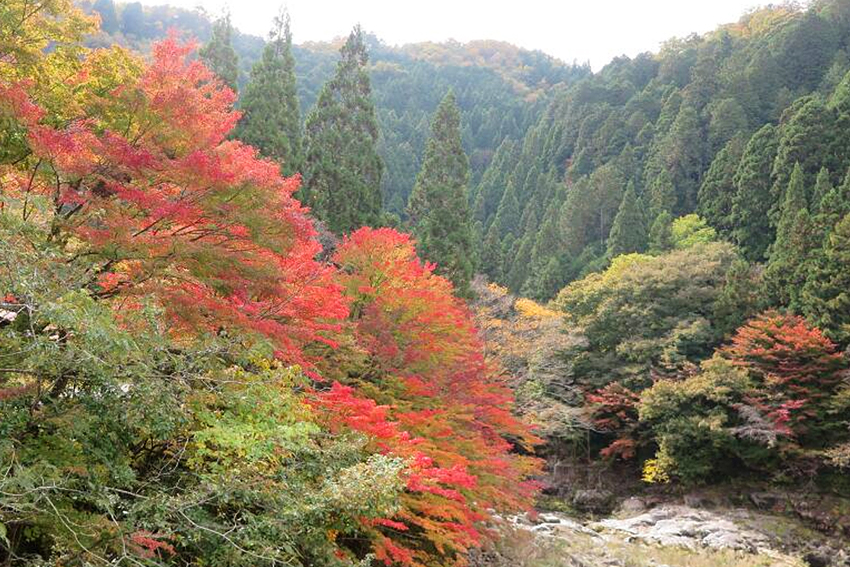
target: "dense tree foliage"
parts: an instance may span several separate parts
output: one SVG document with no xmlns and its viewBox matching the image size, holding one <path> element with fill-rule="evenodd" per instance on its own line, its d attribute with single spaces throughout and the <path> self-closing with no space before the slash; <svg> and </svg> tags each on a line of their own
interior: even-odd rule
<svg viewBox="0 0 850 567">
<path fill-rule="evenodd" d="M 668 41 L 658 53 L 616 59 L 598 73 L 494 41 L 390 47 L 358 29 L 336 42 L 293 46 L 287 18 L 278 18 L 268 44 L 196 12 L 131 3 L 9 0 L 0 7 L 0 394 L 0 561 L 5 565 L 157 565 L 464 566 L 470 550 L 488 542 L 491 524 L 532 504 L 539 467 L 530 421 L 547 441 L 545 456 L 633 474 L 650 483 L 706 483 L 732 477 L 846 490 L 850 455 L 848 348 L 850 341 L 850 30 L 846 0 L 766 7 L 707 34 Z M 156 43 L 172 25 L 207 42 L 199 56 L 174 33 Z"/>
<path fill-rule="evenodd" d="M 526 455 L 536 440 L 511 413 L 512 397 L 497 368 L 488 364 L 470 314 L 449 283 L 417 258 L 411 237 L 388 229 L 361 229 L 345 239 L 330 264 L 316 260 L 321 248 L 308 211 L 294 198 L 299 177 L 282 177 L 278 163 L 261 157 L 255 148 L 228 138 L 241 115 L 233 109 L 236 94 L 174 37 L 155 45 L 149 63 L 118 48 L 87 51 L 77 43 L 92 23 L 79 11 L 63 1 L 42 6 L 45 20 L 21 18 L 32 3 L 4 4 L 2 36 L 21 41 L 13 59 L 0 62 L 0 241 L 5 243 L 0 272 L 0 561 L 7 565 L 118 564 L 240 566 L 281 565 L 465 565 L 466 552 L 490 537 L 483 524 L 493 515 L 530 506 L 537 461 Z"/>
<path fill-rule="evenodd" d="M 536 217 L 538 222 L 511 228 L 515 243 L 496 252 L 482 242 L 482 254 L 498 264 L 482 267 L 489 275 L 515 292 L 532 291 L 543 276 L 542 266 L 557 265 L 562 283 L 605 268 L 610 248 L 619 249 L 622 236 L 620 227 L 612 234 L 615 217 L 630 185 L 643 203 L 648 230 L 663 240 L 664 222 L 652 230 L 660 214 L 676 217 L 699 213 L 720 236 L 738 244 L 751 262 L 789 254 L 786 243 L 773 246 L 795 164 L 800 166 L 799 179 L 810 197 L 819 171 L 826 167 L 831 185 L 841 185 L 850 160 L 843 124 L 850 112 L 845 46 L 847 37 L 842 0 L 822 0 L 805 8 L 786 5 L 751 11 L 739 21 L 706 34 L 668 42 L 659 53 L 617 58 L 599 72 L 555 93 L 542 115 L 505 158 L 497 153 L 471 195 L 483 240 L 499 219 L 499 204 L 506 199 L 520 203 L 516 218 Z M 550 246 L 536 269 L 511 274 L 514 265 L 527 263 L 525 243 L 541 236 L 540 220 L 547 217 L 559 217 L 557 246 Z M 799 277 L 784 275 L 779 278 L 799 286 Z M 797 226 L 797 246 L 806 247 Z M 798 300 L 780 292 L 783 303 Z M 815 203 L 806 202 L 810 216 Z M 526 184 L 532 170 L 534 182 Z"/>
</svg>

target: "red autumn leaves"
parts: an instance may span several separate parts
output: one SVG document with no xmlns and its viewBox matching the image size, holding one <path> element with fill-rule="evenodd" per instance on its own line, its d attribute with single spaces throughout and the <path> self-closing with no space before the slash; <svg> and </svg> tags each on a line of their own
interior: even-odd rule
<svg viewBox="0 0 850 567">
<path fill-rule="evenodd" d="M 54 238 L 92 265 L 90 293 L 124 311 L 151 303 L 163 310 L 176 340 L 212 333 L 244 334 L 271 343 L 279 360 L 299 364 L 318 379 L 313 405 L 325 416 L 328 430 L 353 430 L 370 438 L 370 450 L 404 458 L 406 489 L 399 512 L 392 518 L 364 521 L 363 529 L 372 536 L 375 555 L 387 563 L 424 564 L 435 553 L 462 563 L 464 551 L 481 541 L 481 524 L 493 509 L 509 510 L 528 506 L 534 489 L 524 479 L 536 470 L 537 460 L 513 453 L 514 444 L 529 445 L 536 441 L 511 412 L 512 394 L 495 371 L 484 363 L 481 343 L 466 304 L 454 297 L 451 284 L 418 259 L 410 236 L 388 229 L 360 229 L 346 238 L 329 265 L 315 260 L 320 249 L 309 213 L 293 197 L 300 179 L 281 177 L 278 164 L 259 158 L 253 148 L 226 138 L 240 116 L 232 107 L 235 97 L 206 67 L 190 57 L 192 47 L 171 38 L 154 47 L 152 62 L 130 81 L 93 91 L 78 115 L 62 121 L 50 120 L 24 84 L 1 85 L 0 117 L 13 119 L 26 134 L 27 167 L 5 168 L 2 202 L 24 207 L 24 219 L 45 222 Z M 334 364 L 327 352 L 350 353 L 359 361 L 357 371 L 342 365 L 331 373 L 338 382 L 325 382 L 321 375 Z M 166 544 L 145 535 L 137 543 L 149 552 L 170 551 Z M 73 80 L 85 84 L 92 76 L 85 66 Z"/>
</svg>

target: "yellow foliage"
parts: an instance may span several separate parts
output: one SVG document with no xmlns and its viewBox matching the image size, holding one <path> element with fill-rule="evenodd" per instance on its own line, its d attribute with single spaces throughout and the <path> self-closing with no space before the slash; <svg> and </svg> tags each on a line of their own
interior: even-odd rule
<svg viewBox="0 0 850 567">
<path fill-rule="evenodd" d="M 648 459 L 644 464 L 642 474 L 642 481 L 649 483 L 667 483 L 671 480 L 668 475 L 660 463 L 659 459 Z"/>
<path fill-rule="evenodd" d="M 0 79 L 12 82 L 26 78 L 33 79 L 40 85 L 50 85 L 62 78 L 59 70 L 77 65 L 82 50 L 80 43 L 86 35 L 95 31 L 97 27 L 97 17 L 87 16 L 69 0 L 3 0 L 0 4 Z M 49 44 L 52 48 L 49 52 L 44 51 Z"/>
<path fill-rule="evenodd" d="M 142 71 L 143 65 L 140 58 L 119 47 L 90 51 L 81 45 L 86 35 L 96 32 L 99 18 L 85 14 L 70 0 L 3 0 L 0 4 L 0 82 L 11 83 L 26 81 L 28 94 L 47 112 L 46 121 L 54 123 L 66 123 L 84 116 L 100 115 L 109 122 L 101 126 L 125 130 L 126 117 L 112 116 L 107 109 L 93 107 L 114 96 L 114 91 L 124 85 L 133 84 Z"/>
<path fill-rule="evenodd" d="M 490 292 L 499 297 L 503 297 L 509 294 L 509 290 L 505 287 L 501 286 L 496 283 L 489 283 L 487 287 Z"/>
<path fill-rule="evenodd" d="M 549 319 L 562 316 L 557 312 L 547 308 L 530 299 L 524 298 L 518 298 L 515 303 L 514 306 L 521 316 L 528 318 L 545 319 Z"/>
<path fill-rule="evenodd" d="M 610 266 L 603 273 L 593 273 L 582 279 L 571 283 L 560 291 L 553 302 L 556 308 L 566 312 L 572 317 L 580 317 L 589 306 L 594 305 L 601 294 L 610 289 L 637 265 L 651 261 L 654 257 L 644 254 L 632 253 L 618 256 L 613 259 Z"/>
</svg>

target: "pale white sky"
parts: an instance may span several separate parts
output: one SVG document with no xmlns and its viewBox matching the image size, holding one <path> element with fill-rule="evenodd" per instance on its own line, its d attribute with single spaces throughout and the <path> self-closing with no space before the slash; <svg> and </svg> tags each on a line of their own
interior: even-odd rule
<svg viewBox="0 0 850 567">
<path fill-rule="evenodd" d="M 346 34 L 357 21 L 368 31 L 373 32 L 390 45 L 422 41 L 493 39 L 502 40 L 530 49 L 538 49 L 568 62 L 589 60 L 595 71 L 620 53 L 632 56 L 644 51 L 656 51 L 660 42 L 675 36 L 681 37 L 693 32 L 703 33 L 712 30 L 719 24 L 737 21 L 746 10 L 767 3 L 763 0 L 410 0 L 141 0 L 150 5 L 166 3 L 188 8 L 200 5 L 216 15 L 225 4 L 229 6 L 235 26 L 245 32 L 265 37 L 273 17 L 282 1 L 288 5 L 292 18 L 294 41 L 326 40 Z"/>
</svg>

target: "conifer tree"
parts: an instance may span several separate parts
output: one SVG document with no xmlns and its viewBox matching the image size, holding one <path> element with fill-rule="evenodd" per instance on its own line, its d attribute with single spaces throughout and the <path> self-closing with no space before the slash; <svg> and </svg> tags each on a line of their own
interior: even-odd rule
<svg viewBox="0 0 850 567">
<path fill-rule="evenodd" d="M 671 212 L 675 210 L 677 201 L 676 190 L 671 177 L 667 169 L 662 166 L 657 173 L 648 186 L 648 190 L 650 205 L 654 213 L 659 214 L 663 211 Z"/>
<path fill-rule="evenodd" d="M 495 216 L 493 224 L 499 235 L 504 238 L 508 234 L 514 234 L 515 236 L 518 231 L 521 215 L 521 211 L 516 186 L 513 179 L 509 179 Z"/>
<path fill-rule="evenodd" d="M 301 170 L 302 153 L 300 109 L 296 91 L 295 62 L 292 53 L 292 40 L 289 14 L 283 10 L 275 19 L 269 42 L 264 49 L 262 57 L 253 67 L 250 81 L 246 87 L 241 104 L 243 115 L 235 131 L 235 136 L 242 141 L 258 149 L 263 156 L 278 161 L 285 175 L 291 175 Z"/>
<path fill-rule="evenodd" d="M 519 156 L 517 144 L 513 140 L 505 139 L 499 145 L 477 188 L 475 201 L 480 200 L 480 204 L 476 202 L 476 220 L 481 220 L 487 229 L 491 225 L 498 209 L 505 187 L 505 180 L 509 178 Z M 483 211 L 483 215 L 478 211 Z"/>
<path fill-rule="evenodd" d="M 798 165 L 802 172 L 806 182 L 810 182 L 824 165 L 835 171 L 840 171 L 839 164 L 833 162 L 837 156 L 831 151 L 832 140 L 835 135 L 835 116 L 819 95 L 812 95 L 797 100 L 787 112 L 791 116 L 778 128 L 778 142 L 776 158 L 773 163 L 772 172 L 773 185 L 770 218 L 777 228 L 784 204 L 784 191 L 789 185 L 793 171 Z"/>
<path fill-rule="evenodd" d="M 342 48 L 334 77 L 323 86 L 315 106 L 306 119 L 304 144 L 306 148 L 304 170 L 306 180 L 303 198 L 334 233 L 347 232 L 364 225 L 374 226 L 380 223 L 382 206 L 381 183 L 384 168 L 376 148 L 379 134 L 375 108 L 372 100 L 370 79 L 367 68 L 368 56 L 361 27 L 356 26 Z"/>
<path fill-rule="evenodd" d="M 607 252 L 609 257 L 613 258 L 619 255 L 635 252 L 641 252 L 645 250 L 648 236 L 644 214 L 634 190 L 634 186 L 630 183 L 624 196 L 612 225 L 607 242 Z"/>
<path fill-rule="evenodd" d="M 676 189 L 677 208 L 670 210 L 680 214 L 694 210 L 697 200 L 697 194 L 704 155 L 705 139 L 696 110 L 691 105 L 683 105 L 680 110 L 672 126 L 664 145 L 665 158 L 673 185 Z"/>
<path fill-rule="evenodd" d="M 816 265 L 809 273 L 802 295 L 802 311 L 809 319 L 811 323 L 823 329 L 834 340 L 845 343 L 850 337 L 850 214 L 847 214 L 832 230 L 822 253 L 818 258 Z"/>
<path fill-rule="evenodd" d="M 832 190 L 832 185 L 830 181 L 830 172 L 826 167 L 822 167 L 817 176 L 811 199 L 811 212 L 818 215 L 821 211 L 821 205 L 826 197 Z"/>
<path fill-rule="evenodd" d="M 468 294 L 470 281 L 473 274 L 473 243 L 467 189 L 469 178 L 469 162 L 462 146 L 460 123 L 460 112 L 453 92 L 449 91 L 437 108 L 431 127 L 431 136 L 427 144 L 423 163 L 411 195 L 407 211 L 420 254 L 424 259 L 437 264 L 437 272 L 451 280 L 461 295 Z"/>
<path fill-rule="evenodd" d="M 804 173 L 800 165 L 796 164 L 792 172 L 781 210 L 776 239 L 772 247 L 765 275 L 768 291 L 776 301 L 793 309 L 799 307 L 798 300 L 804 283 L 811 258 L 809 253 L 815 246 L 813 224 L 808 209 L 808 204 Z"/>
<path fill-rule="evenodd" d="M 744 149 L 744 139 L 737 135 L 724 145 L 712 162 L 706 173 L 698 194 L 698 212 L 709 224 L 722 233 L 729 234 L 733 230 L 732 212 L 735 190 L 734 177 L 739 165 Z"/>
<path fill-rule="evenodd" d="M 531 259 L 535 242 L 533 233 L 526 233 L 517 243 L 516 252 L 513 256 L 512 261 L 512 265 L 507 266 L 509 269 L 506 275 L 506 284 L 513 292 L 520 292 L 528 278 L 530 274 Z"/>
<path fill-rule="evenodd" d="M 829 184 L 828 180 L 822 180 L 820 174 L 812 198 L 812 207 L 815 212 L 814 221 L 818 234 L 826 238 L 836 225 L 846 214 L 850 213 L 850 170 L 842 184 L 834 187 Z"/>
<path fill-rule="evenodd" d="M 212 34 L 209 41 L 198 53 L 202 61 L 226 84 L 234 91 L 237 91 L 239 70 L 238 66 L 238 56 L 232 46 L 231 37 L 233 30 L 229 12 L 225 14 L 213 23 Z"/>
<path fill-rule="evenodd" d="M 565 197 L 563 189 L 554 188 L 554 192 L 543 216 L 540 229 L 531 235 L 535 240 L 528 269 L 528 274 L 521 290 L 521 294 L 542 301 L 548 301 L 564 286 L 571 276 L 569 255 L 564 243 L 560 225 L 561 210 Z"/>
<path fill-rule="evenodd" d="M 663 211 L 655 219 L 650 229 L 649 236 L 649 252 L 656 254 L 660 254 L 673 248 L 673 238 L 672 231 L 673 217 L 669 212 Z"/>
<path fill-rule="evenodd" d="M 501 281 L 503 260 L 502 245 L 498 231 L 494 223 L 487 232 L 481 247 L 481 269 L 492 281 Z"/>
<path fill-rule="evenodd" d="M 540 270 L 533 273 L 533 276 L 528 279 L 523 289 L 523 294 L 540 301 L 547 301 L 554 297 L 569 281 L 568 259 L 557 255 L 553 255 Z"/>
<path fill-rule="evenodd" d="M 735 241 L 743 250 L 745 256 L 750 260 L 759 261 L 765 258 L 768 248 L 774 237 L 774 232 L 769 222 L 768 213 L 772 207 L 773 199 L 771 195 L 771 171 L 777 150 L 776 129 L 773 125 L 768 124 L 755 133 L 748 143 L 734 177 L 735 193 L 732 199 L 732 213 L 733 237 Z"/>
</svg>

